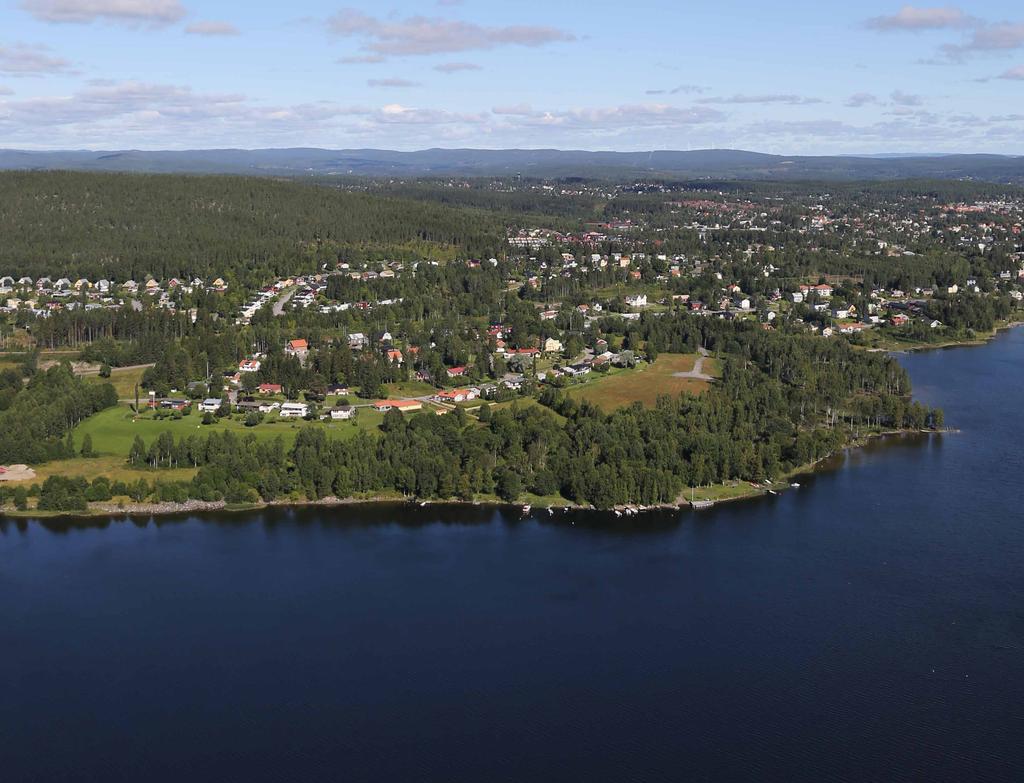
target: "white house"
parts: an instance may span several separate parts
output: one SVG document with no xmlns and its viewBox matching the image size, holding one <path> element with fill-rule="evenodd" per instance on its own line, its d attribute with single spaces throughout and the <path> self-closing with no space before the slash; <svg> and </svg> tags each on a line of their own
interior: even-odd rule
<svg viewBox="0 0 1024 783">
<path fill-rule="evenodd" d="M 209 398 L 201 401 L 199 408 L 201 412 L 215 412 L 219 410 L 223 400 L 216 398 Z"/>
<path fill-rule="evenodd" d="M 628 296 L 625 300 L 627 305 L 638 308 L 647 306 L 648 302 L 646 294 L 638 294 L 640 295 Z"/>
<path fill-rule="evenodd" d="M 351 406 L 346 405 L 333 408 L 330 413 L 331 419 L 336 421 L 343 420 L 349 420 L 353 418 L 355 414 L 355 409 Z"/>
<path fill-rule="evenodd" d="M 282 418 L 303 418 L 308 415 L 308 406 L 306 403 L 292 402 L 286 402 L 281 405 L 279 415 Z"/>
</svg>

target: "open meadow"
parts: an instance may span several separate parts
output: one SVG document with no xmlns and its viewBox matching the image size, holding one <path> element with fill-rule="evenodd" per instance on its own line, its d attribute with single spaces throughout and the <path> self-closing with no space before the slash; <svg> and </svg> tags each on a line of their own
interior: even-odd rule
<svg viewBox="0 0 1024 783">
<path fill-rule="evenodd" d="M 586 400 L 607 411 L 637 402 L 647 407 L 652 407 L 660 395 L 675 396 L 683 392 L 699 394 L 709 388 L 709 382 L 694 378 L 680 378 L 675 374 L 693 371 L 698 355 L 684 354 L 662 354 L 651 364 L 643 364 L 633 369 L 612 370 L 605 375 L 592 373 L 587 383 L 567 388 L 567 394 L 578 400 Z M 711 375 L 717 375 L 719 365 L 712 359 L 705 359 L 703 371 Z"/>
</svg>

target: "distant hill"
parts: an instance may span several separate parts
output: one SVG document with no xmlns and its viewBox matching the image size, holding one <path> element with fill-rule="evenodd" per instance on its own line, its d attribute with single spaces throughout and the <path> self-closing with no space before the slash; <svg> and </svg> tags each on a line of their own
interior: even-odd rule
<svg viewBox="0 0 1024 783">
<path fill-rule="evenodd" d="M 53 170 L 57 169 L 165 173 L 221 173 L 295 176 L 326 175 L 420 177 L 429 176 L 498 176 L 618 178 L 625 176 L 659 176 L 678 179 L 874 180 L 913 178 L 971 179 L 1019 184 L 1024 183 L 1024 157 L 983 154 L 834 156 L 784 156 L 728 149 L 681 151 L 619 152 L 542 149 L 529 150 L 431 149 L 410 152 L 370 149 L 332 150 L 309 148 L 243 150 L 235 149 L 172 151 L 96 151 L 78 150 L 43 152 L 0 150 L 0 170 Z"/>
</svg>

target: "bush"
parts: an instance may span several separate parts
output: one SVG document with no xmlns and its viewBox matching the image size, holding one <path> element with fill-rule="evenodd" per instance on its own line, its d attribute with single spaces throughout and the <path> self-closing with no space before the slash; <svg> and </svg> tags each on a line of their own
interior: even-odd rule
<svg viewBox="0 0 1024 783">
<path fill-rule="evenodd" d="M 87 502 L 85 494 L 88 485 L 84 478 L 70 478 L 55 475 L 46 479 L 42 486 L 37 509 L 51 511 L 84 511 L 87 507 Z"/>
<path fill-rule="evenodd" d="M 99 377 L 104 378 L 111 378 L 112 370 L 109 364 L 102 364 L 99 370 Z"/>
<path fill-rule="evenodd" d="M 102 476 L 95 479 L 86 491 L 85 496 L 88 501 L 108 501 L 112 499 L 113 495 L 111 484 L 108 478 Z"/>
<path fill-rule="evenodd" d="M 216 423 L 216 418 L 212 412 L 207 411 L 203 415 L 201 422 L 204 425 L 208 425 Z"/>
<path fill-rule="evenodd" d="M 24 511 L 27 510 L 28 504 L 28 495 L 27 491 L 22 485 L 14 489 L 13 501 L 16 509 L 20 511 Z"/>
</svg>

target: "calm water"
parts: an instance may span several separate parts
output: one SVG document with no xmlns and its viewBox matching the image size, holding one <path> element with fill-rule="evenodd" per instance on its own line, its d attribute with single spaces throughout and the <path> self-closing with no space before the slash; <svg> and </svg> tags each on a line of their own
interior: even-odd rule
<svg viewBox="0 0 1024 783">
<path fill-rule="evenodd" d="M 121 523 L 85 529 L 0 522 L 0 779 L 7 781 L 237 781 L 1024 780 L 1024 458 L 1024 329 L 985 346 L 906 357 L 920 397 L 947 408 L 947 420 L 963 433 L 874 446 L 785 496 L 703 512 L 649 517 L 629 525 L 585 515 L 525 520 L 493 510 L 393 508 L 259 513 L 251 516 Z"/>
</svg>

